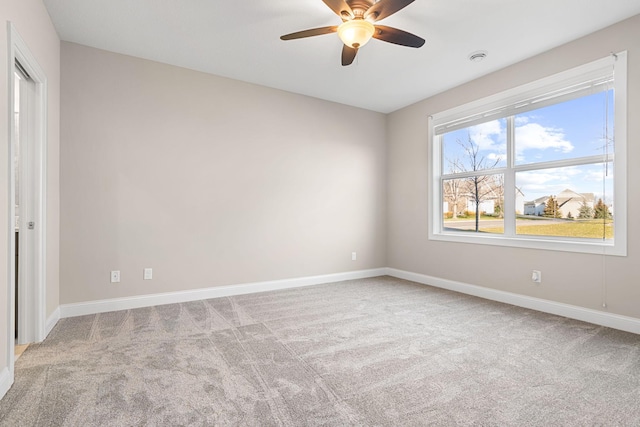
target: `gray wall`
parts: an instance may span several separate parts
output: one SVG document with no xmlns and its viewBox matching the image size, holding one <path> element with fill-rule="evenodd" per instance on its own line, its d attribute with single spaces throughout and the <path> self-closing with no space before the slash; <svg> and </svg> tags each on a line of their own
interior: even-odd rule
<svg viewBox="0 0 640 427">
<path fill-rule="evenodd" d="M 0 81 L 3 87 L 0 105 L 0 134 L 7 145 L 8 126 L 8 105 L 5 95 L 9 92 L 7 71 L 9 66 L 7 62 L 9 58 L 6 22 L 11 21 L 46 75 L 48 88 L 47 105 L 47 189 L 46 280 L 46 315 L 50 316 L 59 305 L 59 161 L 60 85 L 60 42 L 46 10 L 41 0 L 0 1 L 0 3 L 0 74 Z M 8 213 L 9 199 L 7 178 L 9 174 L 8 146 L 4 145 L 0 152 L 0 175 L 3 179 L 0 189 L 0 260 L 7 260 L 9 240 L 7 224 L 9 224 Z M 9 291 L 7 262 L 0 262 L 0 349 L 0 373 L 9 365 L 5 347 L 7 342 L 8 318 L 5 312 Z"/>
<path fill-rule="evenodd" d="M 386 168 L 385 115 L 69 43 L 62 42 L 61 161 L 61 304 L 104 299 L 376 268 L 386 266 Z M 109 284 L 109 270 L 121 270 L 121 284 Z M 154 280 L 142 281 L 144 267 L 154 268 Z M 351 251 L 357 251 L 358 261 L 351 261 Z"/>
<path fill-rule="evenodd" d="M 390 114 L 388 120 L 388 266 L 427 275 L 594 309 L 602 310 L 603 283 L 606 283 L 606 301 L 610 312 L 640 318 L 640 272 L 640 225 L 637 220 L 640 209 L 640 195 L 636 183 L 640 182 L 640 170 L 636 166 L 640 159 L 640 88 L 640 15 L 611 27 Z M 427 116 L 595 60 L 621 50 L 628 50 L 628 209 L 630 216 L 628 227 L 628 257 L 606 257 L 602 256 L 432 241 L 428 240 L 427 217 L 428 204 L 427 177 L 429 161 L 427 145 Z M 532 286 L 531 269 L 542 270 L 543 282 L 541 286 Z"/>
</svg>

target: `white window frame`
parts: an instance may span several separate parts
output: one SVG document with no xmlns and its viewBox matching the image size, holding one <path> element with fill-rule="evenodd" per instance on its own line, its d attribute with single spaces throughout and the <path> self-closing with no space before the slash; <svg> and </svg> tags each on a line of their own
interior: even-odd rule
<svg viewBox="0 0 640 427">
<path fill-rule="evenodd" d="M 430 240 L 527 248 L 622 256 L 627 254 L 627 53 L 623 51 L 610 56 L 507 91 L 429 116 L 429 137 L 430 169 L 428 186 L 429 190 L 428 228 Z M 615 142 L 614 183 L 615 226 L 613 239 L 604 240 L 546 236 L 521 235 L 515 233 L 515 200 L 515 165 L 509 163 L 507 167 L 477 172 L 481 175 L 499 173 L 505 173 L 504 234 L 478 233 L 462 233 L 443 230 L 443 167 L 441 135 L 446 127 L 459 128 L 492 120 L 491 115 L 502 117 L 513 115 L 514 105 L 516 109 L 535 98 L 539 108 L 545 105 L 546 94 L 555 93 L 552 103 L 563 102 L 565 88 L 575 87 L 576 83 L 583 82 L 591 76 L 601 74 L 604 68 L 614 69 L 614 138 Z M 563 161 L 534 165 L 533 169 L 562 166 Z M 571 90 L 567 90 L 566 98 L 574 98 Z M 521 165 L 516 170 L 526 170 L 527 165 Z"/>
</svg>

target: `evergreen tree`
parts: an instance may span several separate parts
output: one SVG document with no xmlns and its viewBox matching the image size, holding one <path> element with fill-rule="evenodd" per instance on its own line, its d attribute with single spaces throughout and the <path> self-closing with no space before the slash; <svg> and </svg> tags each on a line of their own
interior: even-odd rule
<svg viewBox="0 0 640 427">
<path fill-rule="evenodd" d="M 557 202 L 556 198 L 554 196 L 550 196 L 546 203 L 544 210 L 543 216 L 553 218 L 561 218 L 562 214 Z"/>
<path fill-rule="evenodd" d="M 609 219 L 611 218 L 611 214 L 608 207 L 603 201 L 600 197 L 597 202 L 594 209 L 594 218 L 599 219 Z"/>
<path fill-rule="evenodd" d="M 589 219 L 593 218 L 594 214 L 594 210 L 584 202 L 582 202 L 582 204 L 580 208 L 579 209 L 579 213 L 578 218 L 581 219 Z"/>
<path fill-rule="evenodd" d="M 504 217 L 503 210 L 503 199 L 502 199 L 495 201 L 494 209 L 494 213 L 498 215 L 499 218 L 503 218 Z"/>
</svg>

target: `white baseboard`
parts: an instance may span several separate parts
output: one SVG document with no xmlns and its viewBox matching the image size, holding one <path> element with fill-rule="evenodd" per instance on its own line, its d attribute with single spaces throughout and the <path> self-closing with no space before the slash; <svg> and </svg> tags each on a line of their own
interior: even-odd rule
<svg viewBox="0 0 640 427">
<path fill-rule="evenodd" d="M 517 294 L 478 286 L 391 268 L 387 268 L 387 274 L 390 276 L 440 288 L 446 289 L 487 299 L 570 318 L 629 332 L 640 334 L 640 319 L 600 311 L 562 303 Z"/>
<path fill-rule="evenodd" d="M 386 274 L 386 268 L 372 269 L 323 275 L 243 284 L 208 288 L 176 292 L 155 294 L 68 304 L 64 304 L 59 307 L 59 317 L 64 318 L 145 307 L 168 304 L 194 301 L 215 298 L 270 291 L 328 283 L 381 276 Z"/>
<path fill-rule="evenodd" d="M 61 305 L 49 318 L 46 325 L 48 334 L 60 318 L 64 318 L 137 308 L 254 293 L 284 289 L 387 275 L 419 283 L 509 304 L 630 332 L 640 334 L 640 319 L 537 298 L 430 276 L 392 268 L 379 268 L 366 270 L 315 276 L 216 287 L 177 292 L 146 295 Z"/>
<path fill-rule="evenodd" d="M 0 398 L 1 400 L 8 391 L 13 383 L 13 379 L 11 374 L 8 368 L 6 366 L 0 373 Z"/>
<path fill-rule="evenodd" d="M 60 318 L 60 307 L 57 307 L 54 311 L 49 317 L 46 321 L 45 326 L 45 338 L 46 338 L 55 326 L 59 320 Z"/>
</svg>

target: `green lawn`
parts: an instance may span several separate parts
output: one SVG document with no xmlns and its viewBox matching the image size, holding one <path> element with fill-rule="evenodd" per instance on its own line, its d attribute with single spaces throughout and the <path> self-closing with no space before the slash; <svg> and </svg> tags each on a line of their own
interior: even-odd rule
<svg viewBox="0 0 640 427">
<path fill-rule="evenodd" d="M 603 230 L 607 238 L 613 238 L 613 221 L 608 219 L 605 225 L 602 220 L 574 220 L 555 223 L 542 223 L 542 221 L 530 224 L 516 226 L 516 233 L 521 234 L 551 236 L 575 237 L 588 238 L 603 238 Z M 480 231 L 491 233 L 503 233 L 504 227 L 492 227 L 482 227 Z"/>
</svg>

